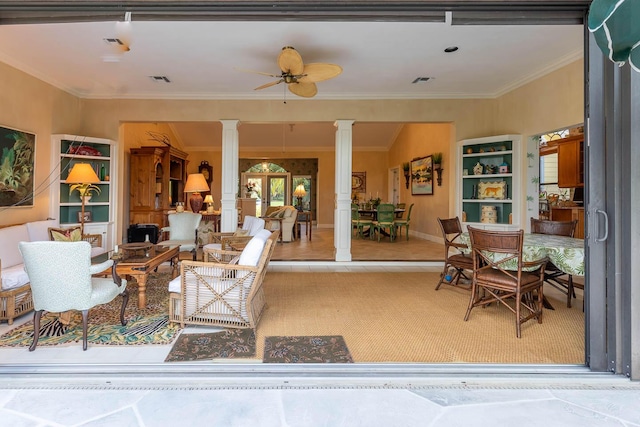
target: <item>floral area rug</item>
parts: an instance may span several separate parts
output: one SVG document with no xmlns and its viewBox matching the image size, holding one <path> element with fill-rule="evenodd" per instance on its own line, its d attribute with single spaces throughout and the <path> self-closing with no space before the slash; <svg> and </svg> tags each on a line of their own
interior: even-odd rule
<svg viewBox="0 0 640 427">
<path fill-rule="evenodd" d="M 88 344 L 112 345 L 169 344 L 174 340 L 181 328 L 178 323 L 170 323 L 168 319 L 169 295 L 167 287 L 171 277 L 169 273 L 151 273 L 147 280 L 147 305 L 145 309 L 138 309 L 137 287 L 134 280 L 128 283 L 129 299 L 125 313 L 126 326 L 121 325 L 119 316 L 122 300 L 119 295 L 109 303 L 94 307 L 89 311 L 88 322 Z M 60 322 L 57 313 L 46 313 L 42 316 L 38 346 L 59 345 L 82 342 L 82 319 L 80 311 L 72 311 L 70 322 L 66 325 Z M 0 336 L 0 346 L 30 346 L 33 339 L 33 319 Z"/>
<path fill-rule="evenodd" d="M 210 360 L 220 358 L 246 358 L 255 356 L 256 352 L 256 340 L 254 331 L 251 329 L 232 329 L 214 333 L 182 333 L 177 339 L 165 361 L 166 362 L 175 362 L 205 360 Z"/>
<path fill-rule="evenodd" d="M 263 363 L 353 363 L 352 357 L 342 336 L 272 336 L 265 338 L 264 354 L 263 359 Z"/>
</svg>

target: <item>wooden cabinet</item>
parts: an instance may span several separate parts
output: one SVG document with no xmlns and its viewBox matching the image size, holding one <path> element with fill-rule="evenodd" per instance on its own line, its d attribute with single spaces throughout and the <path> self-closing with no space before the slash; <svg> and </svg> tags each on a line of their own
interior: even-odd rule
<svg viewBox="0 0 640 427">
<path fill-rule="evenodd" d="M 162 227 L 166 225 L 166 215 L 170 209 L 174 209 L 176 203 L 185 201 L 183 189 L 186 179 L 187 154 L 172 147 L 142 147 L 131 149 L 130 172 L 130 224 L 157 224 Z"/>
<path fill-rule="evenodd" d="M 456 161 L 457 189 L 456 201 L 457 205 L 457 215 L 461 218 L 464 228 L 469 225 L 479 228 L 499 230 L 520 229 L 520 206 L 523 199 L 520 189 L 521 171 L 521 137 L 517 135 L 503 135 L 498 136 L 464 140 L 459 141 L 457 147 L 458 153 Z M 492 211 L 495 215 L 489 220 L 482 216 L 485 211 Z"/>
<path fill-rule="evenodd" d="M 584 187 L 584 137 L 582 134 L 562 139 L 557 141 L 558 155 L 558 186 L 562 188 Z"/>
<path fill-rule="evenodd" d="M 556 207 L 551 209 L 551 220 L 558 221 L 567 221 L 576 220 L 578 221 L 574 235 L 575 238 L 584 239 L 584 208 L 580 207 Z"/>
</svg>

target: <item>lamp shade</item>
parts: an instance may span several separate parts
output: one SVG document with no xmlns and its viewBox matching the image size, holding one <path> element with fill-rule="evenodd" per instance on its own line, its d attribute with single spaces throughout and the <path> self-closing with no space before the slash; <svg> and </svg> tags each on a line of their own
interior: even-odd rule
<svg viewBox="0 0 640 427">
<path fill-rule="evenodd" d="M 211 195 L 206 195 L 204 199 L 204 203 L 208 203 L 209 204 L 213 203 L 213 200 Z"/>
<path fill-rule="evenodd" d="M 299 184 L 294 191 L 294 196 L 299 197 L 303 197 L 307 194 L 303 184 Z"/>
<path fill-rule="evenodd" d="M 99 183 L 101 182 L 99 178 L 94 170 L 89 163 L 76 163 L 72 168 L 66 180 L 67 183 L 92 184 Z"/>
<path fill-rule="evenodd" d="M 205 178 L 203 174 L 199 173 L 194 174 L 189 174 L 185 185 L 184 192 L 191 193 L 197 193 L 205 191 L 209 191 L 209 187 Z"/>
</svg>

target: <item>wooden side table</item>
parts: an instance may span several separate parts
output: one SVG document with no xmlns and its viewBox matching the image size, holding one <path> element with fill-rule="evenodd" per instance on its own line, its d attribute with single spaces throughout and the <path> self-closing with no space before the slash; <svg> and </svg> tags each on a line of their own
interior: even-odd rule
<svg viewBox="0 0 640 427">
<path fill-rule="evenodd" d="M 297 233 L 297 237 L 301 239 L 301 231 L 300 226 L 301 222 L 305 222 L 305 231 L 309 241 L 313 240 L 312 239 L 312 211 L 298 211 L 296 222 L 294 229 Z"/>
</svg>

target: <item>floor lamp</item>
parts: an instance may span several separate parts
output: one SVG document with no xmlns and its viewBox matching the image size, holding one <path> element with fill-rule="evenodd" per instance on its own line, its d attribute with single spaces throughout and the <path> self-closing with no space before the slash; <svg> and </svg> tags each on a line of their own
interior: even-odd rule
<svg viewBox="0 0 640 427">
<path fill-rule="evenodd" d="M 188 193 L 192 193 L 189 201 L 192 212 L 199 213 L 202 208 L 203 204 L 203 198 L 200 192 L 205 192 L 210 190 L 209 186 L 203 174 L 199 173 L 194 174 L 189 174 L 185 185 L 184 192 Z"/>
<path fill-rule="evenodd" d="M 303 210 L 302 204 L 302 200 L 306 195 L 307 194 L 303 184 L 299 184 L 294 191 L 294 196 L 297 197 L 297 208 L 298 212 Z"/>
<path fill-rule="evenodd" d="M 81 200 L 81 216 L 80 220 L 81 226 L 81 234 L 84 235 L 85 209 L 85 198 L 91 195 L 92 190 L 99 193 L 100 189 L 97 185 L 93 185 L 101 182 L 91 165 L 87 163 L 76 163 L 73 166 L 66 180 L 66 183 L 70 184 L 70 192 L 77 190 L 79 193 Z"/>
</svg>

